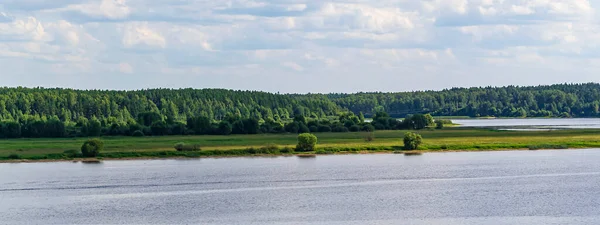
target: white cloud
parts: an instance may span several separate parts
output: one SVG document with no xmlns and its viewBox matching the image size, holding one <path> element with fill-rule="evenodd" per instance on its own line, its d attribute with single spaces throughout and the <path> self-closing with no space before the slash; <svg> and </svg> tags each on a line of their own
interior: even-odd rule
<svg viewBox="0 0 600 225">
<path fill-rule="evenodd" d="M 19 66 L 28 68 L 27 73 L 9 69 L 6 84 L 30 84 L 33 79 L 36 85 L 61 85 L 56 81 L 66 82 L 65 86 L 77 86 L 102 74 L 103 79 L 93 83 L 109 89 L 119 81 L 120 88 L 136 88 L 165 85 L 176 87 L 192 84 L 229 88 L 260 89 L 289 92 L 318 91 L 398 90 L 489 84 L 489 76 L 496 75 L 493 85 L 515 82 L 519 84 L 556 81 L 597 81 L 598 67 L 586 67 L 591 62 L 596 62 L 600 55 L 600 26 L 595 16 L 597 0 L 426 0 L 420 1 L 398 0 L 335 0 L 329 1 L 287 0 L 282 1 L 264 0 L 199 1 L 191 0 L 61 0 L 51 1 L 29 0 L 5 0 L 0 8 L 0 63 L 3 68 Z M 323 80 L 313 87 L 294 85 L 307 79 Z M 386 82 L 364 82 L 364 76 Z M 68 79 L 53 79 L 64 74 L 72 74 Z M 571 71 L 569 76 L 560 76 L 559 71 Z M 122 79 L 149 81 L 126 83 Z M 347 82 L 333 88 L 326 84 Z M 150 75 L 153 79 L 138 79 Z M 173 79 L 163 74 L 179 77 Z M 510 72 L 500 73 L 505 68 Z"/>
<path fill-rule="evenodd" d="M 119 71 L 122 73 L 129 73 L 129 74 L 133 73 L 133 68 L 130 64 L 126 63 L 120 63 L 119 66 Z"/>
<path fill-rule="evenodd" d="M 124 26 L 123 29 L 124 34 L 122 39 L 122 43 L 124 47 L 129 48 L 139 48 L 143 49 L 148 48 L 165 48 L 167 43 L 165 39 L 162 35 L 155 31 L 147 27 L 145 24 L 132 23 Z"/>
<path fill-rule="evenodd" d="M 294 62 L 285 62 L 281 64 L 283 65 L 282 66 L 290 68 L 297 71 L 303 71 L 304 69 L 303 67 Z"/>
<path fill-rule="evenodd" d="M 29 18 L 15 20 L 10 23 L 0 23 L 0 40 L 17 41 L 46 41 L 50 38 L 46 32 L 43 25 L 34 17 L 27 17 Z"/>
<path fill-rule="evenodd" d="M 71 5 L 66 8 L 67 11 L 73 11 L 81 13 L 92 18 L 99 19 L 121 19 L 125 18 L 130 15 L 132 10 L 128 7 L 125 0 L 101 0 L 100 2 L 96 2 L 96 1 L 84 4 L 75 5 Z"/>
<path fill-rule="evenodd" d="M 308 28 L 325 29 L 342 29 L 359 30 L 375 32 L 387 32 L 396 31 L 399 29 L 412 29 L 416 26 L 413 21 L 418 16 L 410 12 L 404 12 L 398 8 L 378 8 L 363 4 L 351 4 L 327 3 L 322 6 L 321 9 L 308 15 L 308 18 L 304 25 Z"/>
</svg>

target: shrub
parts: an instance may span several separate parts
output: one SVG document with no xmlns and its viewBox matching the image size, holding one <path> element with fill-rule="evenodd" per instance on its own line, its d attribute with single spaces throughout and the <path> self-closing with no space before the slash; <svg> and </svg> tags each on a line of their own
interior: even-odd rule
<svg viewBox="0 0 600 225">
<path fill-rule="evenodd" d="M 298 135 L 298 143 L 296 147 L 296 151 L 303 152 L 314 151 L 317 142 L 317 138 L 315 135 L 308 133 L 303 133 Z"/>
<path fill-rule="evenodd" d="M 417 150 L 419 146 L 422 142 L 422 136 L 418 134 L 410 132 L 406 132 L 408 133 L 405 133 L 403 141 L 404 143 L 404 149 L 407 150 Z"/>
<path fill-rule="evenodd" d="M 174 144 L 175 151 L 197 151 L 201 150 L 200 146 L 196 144 L 192 145 L 189 145 L 185 143 L 181 142 Z"/>
<path fill-rule="evenodd" d="M 356 132 L 360 131 L 361 127 L 357 125 L 354 125 L 350 126 L 349 130 L 352 132 Z"/>
<path fill-rule="evenodd" d="M 279 150 L 281 151 L 279 152 L 284 153 L 293 153 L 294 151 L 294 149 L 290 147 L 285 147 Z"/>
<path fill-rule="evenodd" d="M 181 143 L 176 143 L 174 146 L 174 148 L 178 151 L 183 151 L 185 146 L 185 143 L 179 142 Z"/>
<path fill-rule="evenodd" d="M 141 137 L 145 136 L 143 132 L 140 130 L 135 130 L 132 134 L 133 137 Z"/>
<path fill-rule="evenodd" d="M 102 151 L 104 147 L 104 143 L 101 140 L 97 139 L 90 139 L 85 142 L 84 143 L 81 148 L 81 152 L 84 157 L 96 157 Z"/>
<path fill-rule="evenodd" d="M 17 154 L 13 154 L 15 153 L 11 154 L 7 157 L 10 159 L 21 159 L 21 156 Z"/>
<path fill-rule="evenodd" d="M 260 149 L 267 154 L 279 153 L 280 151 L 280 147 L 275 144 L 268 144 Z"/>
<path fill-rule="evenodd" d="M 436 129 L 442 129 L 444 128 L 444 124 L 443 121 L 437 120 L 435 121 L 436 125 Z"/>
</svg>

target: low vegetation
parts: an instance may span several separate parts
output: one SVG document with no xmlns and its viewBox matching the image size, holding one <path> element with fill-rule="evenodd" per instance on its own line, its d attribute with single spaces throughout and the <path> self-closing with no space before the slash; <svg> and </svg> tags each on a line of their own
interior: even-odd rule
<svg viewBox="0 0 600 225">
<path fill-rule="evenodd" d="M 181 142 L 180 142 L 176 144 L 175 143 L 174 147 L 176 151 L 197 151 L 201 150 L 200 145 L 194 144 L 188 144 Z"/>
</svg>

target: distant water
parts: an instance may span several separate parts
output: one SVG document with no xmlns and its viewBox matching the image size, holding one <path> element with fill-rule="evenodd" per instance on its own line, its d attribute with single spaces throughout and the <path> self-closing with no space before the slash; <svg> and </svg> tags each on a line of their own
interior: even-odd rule
<svg viewBox="0 0 600 225">
<path fill-rule="evenodd" d="M 433 153 L 416 156 L 392 155 L 351 155 L 319 156 L 315 158 L 282 157 L 272 158 L 239 158 L 180 160 L 110 161 L 94 164 L 70 163 L 38 163 L 0 164 L 0 224 L 272 224 L 340 224 L 344 225 L 367 224 L 600 224 L 600 149 L 592 150 Z"/>
<path fill-rule="evenodd" d="M 581 129 L 600 128 L 600 118 L 545 118 L 541 119 L 537 118 L 525 119 L 461 119 L 451 120 L 455 123 L 459 124 L 464 127 L 488 127 L 500 129 L 517 130 L 527 130 L 550 129 Z"/>
</svg>

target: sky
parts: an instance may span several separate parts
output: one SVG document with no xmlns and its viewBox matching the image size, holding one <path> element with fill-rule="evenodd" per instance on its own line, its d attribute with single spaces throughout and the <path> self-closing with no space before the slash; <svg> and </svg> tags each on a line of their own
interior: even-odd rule
<svg viewBox="0 0 600 225">
<path fill-rule="evenodd" d="M 436 90 L 455 87 L 521 85 L 566 83 L 600 82 L 600 22 L 595 16 L 600 0 L 276 0 L 0 0 L 0 86 L 59 87 L 82 89 L 209 88 L 237 89 L 289 93 L 315 93 L 379 91 L 390 92 L 421 90 Z"/>
</svg>

